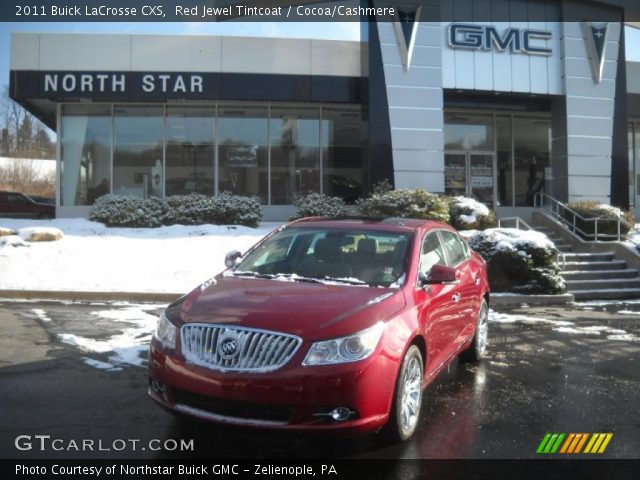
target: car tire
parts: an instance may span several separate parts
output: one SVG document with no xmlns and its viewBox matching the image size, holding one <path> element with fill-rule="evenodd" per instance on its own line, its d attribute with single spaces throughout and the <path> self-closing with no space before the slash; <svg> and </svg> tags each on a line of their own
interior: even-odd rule
<svg viewBox="0 0 640 480">
<path fill-rule="evenodd" d="M 489 310 L 488 305 L 485 299 L 483 299 L 479 308 L 474 337 L 470 345 L 460 356 L 461 360 L 471 362 L 478 362 L 486 356 L 486 351 L 488 335 L 488 316 Z"/>
<path fill-rule="evenodd" d="M 412 345 L 406 352 L 397 378 L 390 418 L 386 428 L 387 437 L 394 442 L 408 440 L 413 434 L 418 426 L 422 402 L 424 370 L 423 358 L 420 350 L 416 345 Z"/>
</svg>

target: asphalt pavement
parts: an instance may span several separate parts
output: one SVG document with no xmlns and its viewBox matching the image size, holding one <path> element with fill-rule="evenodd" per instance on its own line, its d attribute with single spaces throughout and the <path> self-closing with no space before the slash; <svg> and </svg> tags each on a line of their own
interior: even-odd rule
<svg viewBox="0 0 640 480">
<path fill-rule="evenodd" d="M 422 417 L 416 436 L 405 444 L 390 444 L 379 435 L 339 436 L 278 433 L 180 420 L 160 409 L 148 399 L 145 348 L 162 304 L 93 303 L 0 301 L 0 458 L 237 458 L 291 459 L 300 458 L 537 458 L 536 449 L 546 433 L 614 433 L 601 458 L 640 458 L 640 416 L 638 412 L 640 385 L 640 303 L 504 309 L 491 321 L 489 357 L 478 365 L 455 362 L 425 390 Z"/>
</svg>

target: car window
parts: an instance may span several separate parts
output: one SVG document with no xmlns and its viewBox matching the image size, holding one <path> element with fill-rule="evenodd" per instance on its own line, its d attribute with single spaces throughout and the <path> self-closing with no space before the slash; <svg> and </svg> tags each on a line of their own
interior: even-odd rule
<svg viewBox="0 0 640 480">
<path fill-rule="evenodd" d="M 447 253 L 449 260 L 451 266 L 455 266 L 463 262 L 468 256 L 468 251 L 465 247 L 464 243 L 457 234 L 447 231 L 442 231 L 441 234 L 443 239 L 444 247 Z"/>
<path fill-rule="evenodd" d="M 27 203 L 25 198 L 21 195 L 17 194 L 8 194 L 7 197 L 8 203 L 13 204 L 20 205 L 25 204 Z"/>
<path fill-rule="evenodd" d="M 442 245 L 436 232 L 432 232 L 427 234 L 423 242 L 422 247 L 420 261 L 420 271 L 426 274 L 428 274 L 433 266 L 439 264 L 446 264 L 446 257 Z"/>
</svg>

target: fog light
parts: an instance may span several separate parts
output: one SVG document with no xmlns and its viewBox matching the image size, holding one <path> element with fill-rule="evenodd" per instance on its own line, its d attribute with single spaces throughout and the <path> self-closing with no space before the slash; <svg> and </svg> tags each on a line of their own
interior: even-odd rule
<svg viewBox="0 0 640 480">
<path fill-rule="evenodd" d="M 345 407 L 338 407 L 334 409 L 330 412 L 330 414 L 331 418 L 335 421 L 342 421 L 346 420 L 351 416 L 352 412 L 349 408 Z"/>
<path fill-rule="evenodd" d="M 153 378 L 151 378 L 150 381 L 150 385 L 152 390 L 158 395 L 162 397 L 164 395 L 165 389 L 164 385 Z"/>
</svg>

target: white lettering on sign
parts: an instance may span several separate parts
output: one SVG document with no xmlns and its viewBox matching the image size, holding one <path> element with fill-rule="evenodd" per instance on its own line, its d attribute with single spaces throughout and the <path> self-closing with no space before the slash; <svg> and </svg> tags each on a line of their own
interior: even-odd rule
<svg viewBox="0 0 640 480">
<path fill-rule="evenodd" d="M 54 73 L 46 73 L 44 77 L 44 91 L 54 93 L 58 92 L 77 93 L 124 93 L 126 89 L 126 74 L 99 74 L 85 73 L 81 74 L 73 73 L 62 74 Z M 144 74 L 141 79 L 141 90 L 145 93 L 183 93 L 187 94 L 202 93 L 204 80 L 202 75 L 192 74 Z"/>
</svg>

